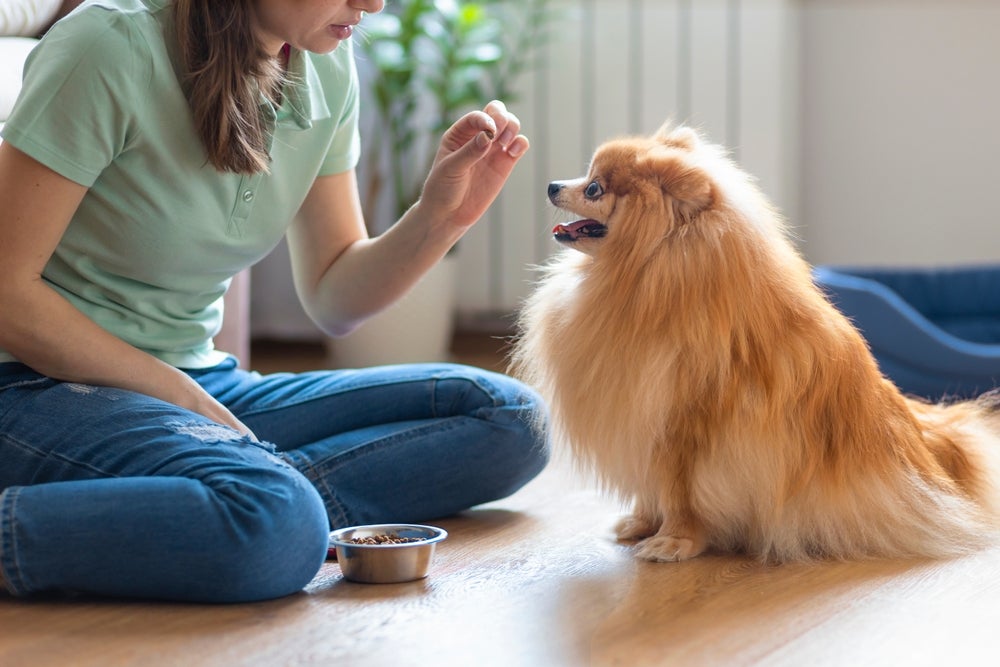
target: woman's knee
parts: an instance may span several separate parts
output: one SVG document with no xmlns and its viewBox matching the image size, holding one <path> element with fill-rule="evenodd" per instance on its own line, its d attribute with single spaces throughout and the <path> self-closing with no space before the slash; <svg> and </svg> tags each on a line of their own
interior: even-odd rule
<svg viewBox="0 0 1000 667">
<path fill-rule="evenodd" d="M 512 433 L 512 442 L 526 447 L 526 454 L 543 457 L 547 461 L 548 453 L 548 409 L 541 396 L 533 388 L 511 377 L 501 375 L 493 377 L 493 382 L 501 386 L 495 395 L 500 397 L 495 408 L 495 419 L 504 423 Z"/>
<path fill-rule="evenodd" d="M 240 602 L 275 598 L 298 592 L 313 579 L 325 559 L 330 527 L 325 507 L 316 489 L 299 473 L 282 462 L 280 467 L 265 474 L 260 471 L 248 471 L 244 481 L 230 481 L 213 490 L 222 508 L 229 535 L 228 544 L 216 562 L 218 571 L 207 577 L 211 591 L 210 597 L 219 602 Z"/>
<path fill-rule="evenodd" d="M 454 382 L 452 391 L 442 391 L 441 399 L 447 401 L 452 411 L 459 412 L 464 409 L 475 412 L 496 411 L 498 419 L 504 419 L 534 426 L 537 431 L 544 432 L 547 418 L 547 409 L 541 396 L 532 388 L 519 380 L 503 374 L 474 367 L 454 366 L 450 374 L 441 378 L 442 386 L 449 386 L 448 381 Z"/>
<path fill-rule="evenodd" d="M 493 446 L 502 450 L 506 471 L 506 479 L 499 495 L 506 495 L 521 487 L 542 471 L 550 460 L 550 448 L 548 434 L 548 412 L 543 400 L 535 390 L 515 379 L 503 375 L 489 374 L 488 380 L 495 398 L 493 405 L 480 410 L 479 415 L 493 425 Z"/>
</svg>

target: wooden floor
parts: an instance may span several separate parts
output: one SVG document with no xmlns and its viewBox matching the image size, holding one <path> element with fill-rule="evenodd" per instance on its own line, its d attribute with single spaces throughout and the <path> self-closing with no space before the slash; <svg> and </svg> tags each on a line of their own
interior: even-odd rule
<svg viewBox="0 0 1000 667">
<path fill-rule="evenodd" d="M 434 523 L 449 530 L 449 538 L 439 545 L 428 579 L 405 584 L 367 585 L 344 581 L 335 562 L 327 563 L 304 592 L 281 600 L 248 605 L 218 606 L 125 602 L 89 599 L 13 599 L 0 596 L 0 662 L 1 666 L 225 665 L 468 666 L 543 667 L 679 665 L 895 666 L 924 665 L 1000 665 L 1000 548 L 950 562 L 873 562 L 765 567 L 738 557 L 714 555 L 678 564 L 652 564 L 635 560 L 628 545 L 616 542 L 610 532 L 620 508 L 598 494 L 559 458 L 542 475 L 514 496 Z M 460 358 L 494 365 L 495 341 L 471 342 Z M 305 349 L 298 359 L 273 357 L 273 347 L 253 365 L 278 368 L 310 363 Z"/>
</svg>

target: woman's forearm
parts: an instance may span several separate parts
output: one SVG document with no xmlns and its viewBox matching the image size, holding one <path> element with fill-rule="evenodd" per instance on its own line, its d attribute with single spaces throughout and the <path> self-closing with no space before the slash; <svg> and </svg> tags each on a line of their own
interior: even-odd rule
<svg viewBox="0 0 1000 667">
<path fill-rule="evenodd" d="M 369 317 L 387 307 L 401 297 L 436 263 L 446 254 L 464 230 L 447 227 L 447 221 L 430 219 L 433 213 L 426 212 L 418 202 L 393 226 L 377 238 L 357 240 L 345 247 L 312 284 L 296 284 L 309 316 L 329 334 L 336 336 L 348 333 Z M 303 242 L 290 234 L 289 239 L 295 253 L 295 244 Z"/>
<path fill-rule="evenodd" d="M 229 425 L 242 431 L 247 429 L 185 373 L 130 345 L 109 333 L 89 319 L 39 278 L 27 280 L 7 280 L 0 289 L 0 347 L 37 372 L 64 381 L 121 388 L 154 397 L 199 413 L 217 422 Z"/>
</svg>

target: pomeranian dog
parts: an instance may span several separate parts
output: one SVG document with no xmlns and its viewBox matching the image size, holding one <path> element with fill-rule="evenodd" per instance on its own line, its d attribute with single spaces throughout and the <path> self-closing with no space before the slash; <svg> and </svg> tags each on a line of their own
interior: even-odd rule
<svg viewBox="0 0 1000 667">
<path fill-rule="evenodd" d="M 680 561 L 712 550 L 744 553 L 766 562 L 887 557 L 949 557 L 980 548 L 996 540 L 1000 514 L 997 483 L 1000 453 L 1000 414 L 994 394 L 967 403 L 931 404 L 903 396 L 881 373 L 862 336 L 813 283 L 810 268 L 788 237 L 783 220 L 745 172 L 692 129 L 665 124 L 654 136 L 612 139 L 597 150 L 586 177 L 549 184 L 550 202 L 581 220 L 555 226 L 554 239 L 565 246 L 544 268 L 543 275 L 521 312 L 511 355 L 511 371 L 537 388 L 549 403 L 553 437 L 569 446 L 575 460 L 633 509 L 615 528 L 621 541 L 638 540 L 637 556 L 651 561 Z"/>
</svg>

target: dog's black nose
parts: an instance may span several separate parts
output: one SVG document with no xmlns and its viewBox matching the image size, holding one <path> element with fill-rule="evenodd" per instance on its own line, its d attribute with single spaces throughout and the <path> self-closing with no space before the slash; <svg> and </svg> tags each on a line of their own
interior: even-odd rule
<svg viewBox="0 0 1000 667">
<path fill-rule="evenodd" d="M 551 198 L 557 195 L 563 187 L 560 183 L 556 182 L 550 182 L 547 190 L 549 198 Z"/>
</svg>

